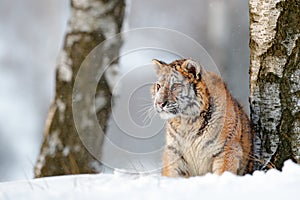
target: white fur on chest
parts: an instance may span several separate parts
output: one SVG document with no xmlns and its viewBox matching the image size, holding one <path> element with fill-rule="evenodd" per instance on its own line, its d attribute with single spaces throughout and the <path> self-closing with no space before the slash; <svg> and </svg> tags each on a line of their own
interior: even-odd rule
<svg viewBox="0 0 300 200">
<path fill-rule="evenodd" d="M 183 158 L 185 159 L 186 163 L 182 162 L 178 162 L 180 168 L 188 171 L 191 176 L 203 175 L 207 173 L 212 172 L 213 161 L 214 155 L 219 151 L 223 144 L 218 143 L 218 138 L 217 140 L 218 133 L 211 130 L 214 128 L 208 126 L 201 136 L 195 137 L 196 131 L 194 127 L 190 126 L 181 126 L 175 136 L 175 138 L 167 134 L 167 145 L 171 145 L 176 147 L 182 154 Z"/>
</svg>

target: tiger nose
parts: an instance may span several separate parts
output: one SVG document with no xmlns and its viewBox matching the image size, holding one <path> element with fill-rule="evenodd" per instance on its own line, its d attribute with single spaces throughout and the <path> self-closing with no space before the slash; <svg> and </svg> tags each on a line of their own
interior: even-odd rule
<svg viewBox="0 0 300 200">
<path fill-rule="evenodd" d="M 161 109 L 165 107 L 166 106 L 168 102 L 166 101 L 162 102 L 158 102 L 157 104 Z"/>
</svg>

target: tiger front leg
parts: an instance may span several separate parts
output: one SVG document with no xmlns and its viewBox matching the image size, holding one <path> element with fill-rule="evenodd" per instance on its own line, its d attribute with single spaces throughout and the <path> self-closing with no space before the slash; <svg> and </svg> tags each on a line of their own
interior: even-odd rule
<svg viewBox="0 0 300 200">
<path fill-rule="evenodd" d="M 190 175 L 187 168 L 186 163 L 186 162 L 183 157 L 176 149 L 171 146 L 167 146 L 164 152 L 163 159 L 163 165 L 162 174 L 163 176 L 172 177 L 189 177 Z"/>
</svg>

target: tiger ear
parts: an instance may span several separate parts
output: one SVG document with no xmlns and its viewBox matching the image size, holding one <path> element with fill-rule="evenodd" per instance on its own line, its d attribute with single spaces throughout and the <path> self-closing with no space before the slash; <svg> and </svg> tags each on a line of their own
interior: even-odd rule
<svg viewBox="0 0 300 200">
<path fill-rule="evenodd" d="M 156 59 L 153 59 L 152 61 L 155 66 L 154 67 L 157 74 L 158 76 L 160 73 L 162 68 L 166 65 L 168 65 L 164 62 Z"/>
<path fill-rule="evenodd" d="M 201 76 L 203 71 L 202 68 L 202 66 L 196 62 L 192 60 L 187 60 L 182 64 L 184 65 L 182 65 L 185 70 L 189 73 L 193 75 L 193 77 L 197 80 L 201 80 Z"/>
</svg>

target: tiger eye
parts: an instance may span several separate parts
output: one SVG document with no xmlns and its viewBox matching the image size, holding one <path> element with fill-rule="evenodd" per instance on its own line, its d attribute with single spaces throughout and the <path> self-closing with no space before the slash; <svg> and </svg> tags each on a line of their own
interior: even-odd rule
<svg viewBox="0 0 300 200">
<path fill-rule="evenodd" d="M 181 88 L 179 87 L 183 86 L 179 83 L 174 83 L 171 88 L 171 91 L 175 91 L 176 90 Z"/>
</svg>

